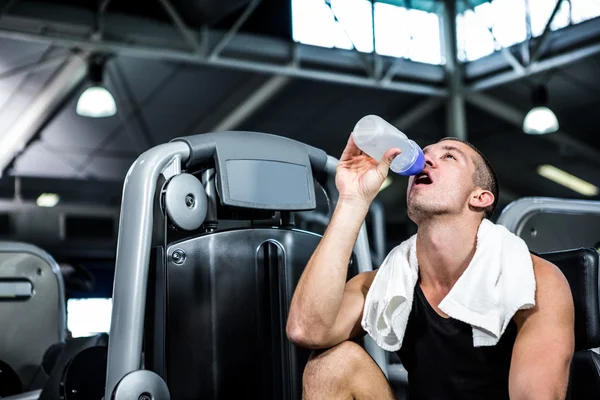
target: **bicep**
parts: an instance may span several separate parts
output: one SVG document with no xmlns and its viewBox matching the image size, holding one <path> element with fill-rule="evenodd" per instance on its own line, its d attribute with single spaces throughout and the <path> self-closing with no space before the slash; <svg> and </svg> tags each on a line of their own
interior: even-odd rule
<svg viewBox="0 0 600 400">
<path fill-rule="evenodd" d="M 574 348 L 574 312 L 572 295 L 568 283 L 562 274 L 555 266 L 540 259 L 534 259 L 534 263 L 537 283 L 535 307 L 530 310 L 522 311 L 515 318 L 519 327 L 517 338 L 513 350 L 509 383 L 511 399 L 564 399 L 568 382 L 570 364 Z"/>
</svg>

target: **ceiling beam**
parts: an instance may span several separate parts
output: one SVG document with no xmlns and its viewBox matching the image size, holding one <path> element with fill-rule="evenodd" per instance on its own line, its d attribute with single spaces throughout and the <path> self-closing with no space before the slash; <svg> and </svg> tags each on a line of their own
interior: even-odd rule
<svg viewBox="0 0 600 400">
<path fill-rule="evenodd" d="M 522 127 L 523 121 L 526 113 L 488 95 L 481 93 L 467 93 L 467 100 L 479 108 L 497 117 L 518 127 Z M 569 135 L 563 131 L 559 131 L 554 133 L 539 136 L 546 140 L 548 140 L 560 146 L 565 146 L 596 163 L 600 162 L 600 152 L 589 145 Z"/>
<path fill-rule="evenodd" d="M 462 140 L 467 140 L 467 128 L 465 102 L 463 84 L 463 66 L 458 59 L 458 53 L 456 31 L 457 27 L 456 23 L 457 7 L 456 1 L 452 0 L 446 0 L 444 3 L 444 11 L 442 17 L 442 43 L 446 60 L 445 68 L 447 77 L 448 93 L 446 117 L 446 135 L 456 137 Z"/>
<path fill-rule="evenodd" d="M 406 130 L 412 127 L 426 116 L 439 107 L 442 103 L 442 99 L 434 97 L 425 100 L 418 104 L 395 119 L 391 123 L 391 124 L 401 130 Z"/>
<path fill-rule="evenodd" d="M 531 63 L 525 67 L 523 73 L 518 72 L 513 69 L 509 71 L 492 75 L 492 76 L 476 80 L 468 86 L 468 91 L 480 91 L 512 82 L 525 77 L 553 69 L 562 67 L 582 60 L 600 53 L 600 43 L 594 43 L 589 45 L 578 48 Z"/>
<path fill-rule="evenodd" d="M 89 53 L 82 53 L 68 57 L 64 63 L 49 80 L 43 89 L 30 103 L 26 111 L 21 114 L 8 130 L 0 135 L 0 170 L 4 175 L 4 170 L 25 147 L 28 143 L 48 121 L 52 119 L 72 94 L 74 90 L 80 86 L 87 76 L 88 62 Z"/>
<path fill-rule="evenodd" d="M 386 81 L 364 75 L 363 55 L 356 51 L 320 48 L 265 36 L 239 33 L 227 41 L 219 56 L 210 55 L 212 50 L 227 38 L 228 32 L 204 29 L 202 39 L 209 50 L 207 54 L 189 51 L 187 46 L 182 47 L 181 38 L 173 35 L 171 26 L 164 27 L 157 23 L 150 24 L 142 19 L 105 14 L 103 38 L 89 39 L 90 26 L 85 25 L 87 20 L 70 15 L 71 21 L 65 17 L 55 16 L 62 19 L 61 23 L 51 22 L 49 17 L 24 17 L 20 15 L 7 15 L 0 22 L 0 38 L 50 44 L 58 47 L 86 49 L 86 51 L 120 55 L 151 60 L 157 60 L 235 69 L 244 71 L 307 79 L 382 90 L 445 97 L 447 92 L 442 79 L 443 75 L 441 66 L 413 62 L 409 60 L 401 60 L 398 70 L 406 80 L 400 80 L 396 74 Z M 385 57 L 386 66 L 397 61 L 392 57 Z M 145 34 L 132 33 L 131 25 Z M 200 33 L 188 29 L 187 34 L 196 36 Z M 305 67 L 310 62 L 311 68 Z"/>
<path fill-rule="evenodd" d="M 240 126 L 246 120 L 277 94 L 290 82 L 290 78 L 283 76 L 273 76 L 257 90 L 234 109 L 223 119 L 212 128 L 211 132 L 219 132 L 233 130 Z"/>
</svg>

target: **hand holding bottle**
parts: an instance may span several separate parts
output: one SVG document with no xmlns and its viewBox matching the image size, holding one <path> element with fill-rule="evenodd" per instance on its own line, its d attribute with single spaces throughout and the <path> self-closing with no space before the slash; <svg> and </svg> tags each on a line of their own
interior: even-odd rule
<svg viewBox="0 0 600 400">
<path fill-rule="evenodd" d="M 379 191 L 388 174 L 390 166 L 396 156 L 403 152 L 398 148 L 391 148 L 384 155 L 381 161 L 376 160 L 370 156 L 362 152 L 356 145 L 352 135 L 351 135 L 338 164 L 336 175 L 336 184 L 341 201 L 358 202 L 364 204 L 369 205 L 375 197 Z"/>
</svg>

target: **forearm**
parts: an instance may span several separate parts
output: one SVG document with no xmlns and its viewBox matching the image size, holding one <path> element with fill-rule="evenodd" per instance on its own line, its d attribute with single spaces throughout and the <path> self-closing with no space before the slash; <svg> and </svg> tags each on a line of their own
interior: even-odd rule
<svg viewBox="0 0 600 400">
<path fill-rule="evenodd" d="M 327 340 L 327 335 L 331 333 L 341 308 L 345 287 L 349 260 L 360 229 L 368 210 L 368 204 L 364 202 L 354 202 L 340 200 L 324 235 L 308 263 L 298 283 L 291 305 L 288 321 L 288 334 L 305 337 L 310 336 L 309 341 L 316 342 Z"/>
</svg>

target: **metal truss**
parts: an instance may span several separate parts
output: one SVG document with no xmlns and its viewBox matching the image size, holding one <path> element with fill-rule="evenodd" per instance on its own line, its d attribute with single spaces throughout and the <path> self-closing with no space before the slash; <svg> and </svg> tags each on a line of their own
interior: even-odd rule
<svg viewBox="0 0 600 400">
<path fill-rule="evenodd" d="M 229 31 L 221 31 L 203 28 L 200 32 L 188 27 L 168 0 L 158 0 L 172 23 L 168 24 L 107 12 L 108 0 L 95 13 L 67 6 L 39 4 L 21 1 L 0 18 L 0 38 L 45 43 L 57 47 L 82 50 L 88 53 L 103 53 L 159 61 L 210 66 L 273 75 L 267 82 L 214 127 L 233 129 L 279 92 L 293 77 L 381 90 L 388 90 L 426 96 L 423 102 L 405 115 L 397 116 L 396 124 L 414 123 L 445 101 L 447 108 L 447 133 L 467 139 L 465 99 L 475 104 L 483 98 L 475 96 L 477 92 L 571 63 L 600 53 L 600 44 L 594 43 L 583 46 L 575 46 L 566 39 L 567 30 L 582 31 L 587 35 L 600 35 L 600 19 L 564 29 L 559 32 L 552 32 L 549 27 L 558 10 L 556 6 L 544 32 L 540 37 L 476 61 L 461 63 L 456 59 L 455 18 L 442 18 L 442 43 L 446 56 L 446 65 L 432 65 L 396 58 L 345 50 L 315 47 L 270 37 L 239 32 L 240 28 L 258 5 L 260 0 L 253 0 Z M 561 142 L 590 157 L 595 154 L 585 150 L 585 145 L 567 137 L 563 132 Z M 456 15 L 456 2 L 445 0 L 445 15 Z M 515 124 L 515 118 L 507 119 L 503 113 L 494 113 L 499 117 Z M 8 72 L 7 76 L 21 73 L 29 68 Z M 514 55 L 513 49 L 521 50 L 521 61 Z M 56 60 L 51 60 L 45 66 L 53 66 Z M 35 65 L 30 68 L 44 68 L 45 65 Z"/>
</svg>

